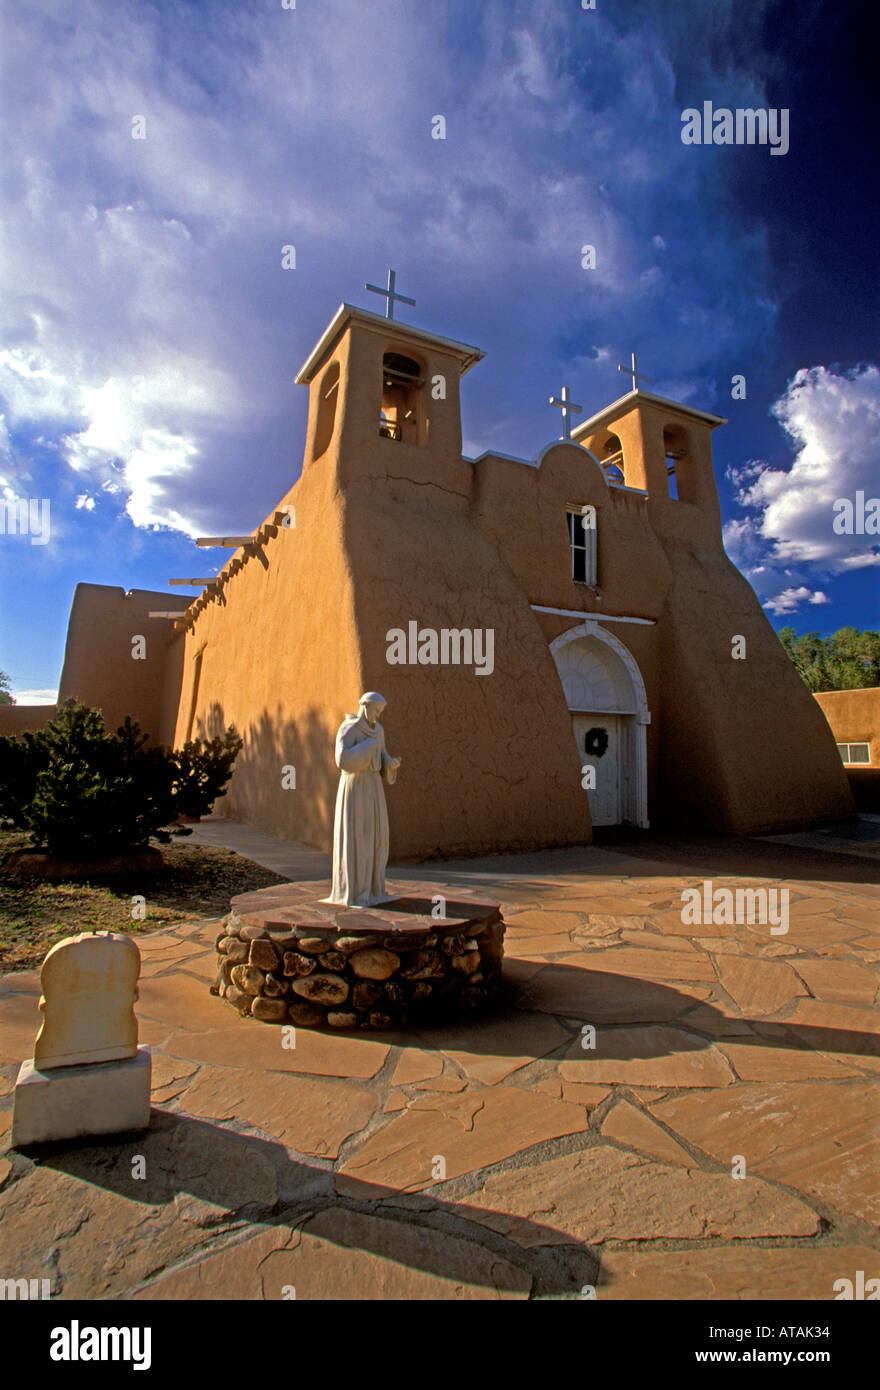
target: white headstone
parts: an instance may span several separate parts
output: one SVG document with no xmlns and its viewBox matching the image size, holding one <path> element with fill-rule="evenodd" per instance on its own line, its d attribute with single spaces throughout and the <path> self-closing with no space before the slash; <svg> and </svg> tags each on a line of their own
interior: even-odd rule
<svg viewBox="0 0 880 1390">
<path fill-rule="evenodd" d="M 34 1063 L 38 1070 L 131 1058 L 136 1055 L 138 1032 L 134 1009 L 141 961 L 136 944 L 125 934 L 104 931 L 83 934 L 58 942 L 47 954 L 40 973 L 42 992 L 39 1007 L 45 1016 L 34 1047 Z"/>
<path fill-rule="evenodd" d="M 57 943 L 46 956 L 41 971 L 43 1021 L 34 1046 L 34 1058 L 21 1063 L 14 1094 L 12 1145 L 18 1147 L 79 1137 L 137 1131 L 150 1126 L 151 1057 L 148 1047 L 137 1047 L 138 1028 L 134 1010 L 141 961 L 138 948 L 128 936 L 110 931 L 79 935 Z"/>
</svg>

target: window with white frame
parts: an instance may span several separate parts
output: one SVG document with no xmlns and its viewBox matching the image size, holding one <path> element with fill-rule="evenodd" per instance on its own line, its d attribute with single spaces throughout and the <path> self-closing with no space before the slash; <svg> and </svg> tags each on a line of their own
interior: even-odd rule
<svg viewBox="0 0 880 1390">
<path fill-rule="evenodd" d="M 853 743 L 838 743 L 837 746 L 844 764 L 849 765 L 870 765 L 870 748 L 868 742 L 855 742 Z"/>
<path fill-rule="evenodd" d="M 571 555 L 571 570 L 573 581 L 595 588 L 597 581 L 597 517 L 596 508 L 591 505 L 578 506 L 570 505 L 567 509 L 568 532 Z"/>
</svg>

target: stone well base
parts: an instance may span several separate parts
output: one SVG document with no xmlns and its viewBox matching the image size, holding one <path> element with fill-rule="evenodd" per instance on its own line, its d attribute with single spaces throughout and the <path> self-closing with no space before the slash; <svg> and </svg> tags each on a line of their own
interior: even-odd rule
<svg viewBox="0 0 880 1390">
<path fill-rule="evenodd" d="M 500 985 L 504 929 L 498 904 L 462 897 L 459 891 L 428 882 L 388 882 L 389 901 L 375 908 L 358 908 L 321 902 L 330 892 L 330 882 L 308 882 L 275 886 L 233 898 L 223 933 L 217 938 L 218 974 L 211 989 L 240 1011 L 263 1021 L 345 1029 L 388 1029 L 472 1013 L 487 1005 Z"/>
</svg>

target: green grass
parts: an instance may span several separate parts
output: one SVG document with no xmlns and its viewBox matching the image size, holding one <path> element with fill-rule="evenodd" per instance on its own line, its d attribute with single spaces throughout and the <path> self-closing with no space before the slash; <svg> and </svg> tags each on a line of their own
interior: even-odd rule
<svg viewBox="0 0 880 1390">
<path fill-rule="evenodd" d="M 91 930 L 110 930 L 141 934 L 183 921 L 223 916 L 233 895 L 284 881 L 282 877 L 228 850 L 176 842 L 161 848 L 163 868 L 102 881 L 96 874 L 89 883 L 71 882 L 52 883 L 8 871 L 5 864 L 11 852 L 28 847 L 28 836 L 16 831 L 0 831 L 0 973 L 38 968 L 50 947 L 64 937 Z M 132 896 L 141 895 L 147 900 L 144 921 L 132 920 Z"/>
</svg>

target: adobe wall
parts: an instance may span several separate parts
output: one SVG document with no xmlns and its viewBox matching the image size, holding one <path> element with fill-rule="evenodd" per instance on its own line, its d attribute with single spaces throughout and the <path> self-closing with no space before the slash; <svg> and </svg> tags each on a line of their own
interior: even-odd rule
<svg viewBox="0 0 880 1390">
<path fill-rule="evenodd" d="M 652 824 L 667 822 L 743 834 L 851 816 L 854 806 L 835 746 L 751 588 L 722 551 L 715 505 L 705 519 L 701 504 L 660 496 L 655 498 L 609 486 L 596 460 L 579 445 L 561 443 L 546 451 L 538 468 L 491 456 L 476 464 L 474 516 L 481 528 L 492 536 L 531 604 L 653 619 L 657 627 L 603 623 L 632 651 L 642 672 L 653 720 L 648 729 L 649 813 Z M 565 530 L 565 503 L 596 506 L 598 534 L 598 589 L 594 591 L 572 580 Z M 731 641 L 736 634 L 746 637 L 746 660 L 733 660 Z M 654 472 L 640 481 L 659 483 L 663 455 L 655 449 Z"/>
<path fill-rule="evenodd" d="M 481 531 L 490 536 L 529 604 L 603 614 L 602 627 L 618 638 L 633 655 L 644 681 L 651 721 L 646 730 L 649 815 L 652 819 L 658 793 L 659 750 L 663 736 L 660 694 L 660 619 L 665 594 L 673 578 L 664 550 L 647 522 L 648 499 L 634 491 L 609 487 L 596 460 L 579 445 L 558 443 L 545 450 L 538 467 L 493 455 L 485 456 L 475 464 L 471 515 Z M 594 590 L 573 580 L 565 517 L 566 504 L 595 506 L 598 542 L 598 587 Z M 580 619 L 536 612 L 546 646 L 564 632 L 578 625 Z M 547 698 L 553 698 L 571 739 L 571 721 L 555 662 L 547 682 Z M 650 626 L 612 621 L 615 614 L 623 618 L 637 616 L 647 619 Z M 577 774 L 576 762 L 570 761 L 571 775 Z"/>
<path fill-rule="evenodd" d="M 0 705 L 0 737 L 14 737 L 28 730 L 34 731 L 41 729 L 54 718 L 57 712 L 57 705 L 30 706 L 26 705 Z"/>
<path fill-rule="evenodd" d="M 858 689 L 815 693 L 814 699 L 824 713 L 836 742 L 868 742 L 870 752 L 870 765 L 863 766 L 857 765 L 844 768 L 858 810 L 874 813 L 880 812 L 880 686 Z"/>
<path fill-rule="evenodd" d="M 161 742 L 168 729 L 163 707 L 176 703 L 174 687 L 179 680 L 182 649 L 169 619 L 149 619 L 149 611 L 183 610 L 188 602 L 183 596 L 143 590 L 126 591 L 118 587 L 81 583 L 76 586 L 71 607 L 64 661 L 59 684 L 58 703 L 71 698 L 102 711 L 107 729 L 114 732 L 129 714 L 156 743 Z M 145 638 L 145 659 L 133 659 L 132 638 L 139 635 Z"/>
<path fill-rule="evenodd" d="M 867 688 L 814 693 L 813 697 L 825 716 L 836 742 L 865 742 L 869 743 L 871 765 L 880 766 L 880 686 Z"/>
<path fill-rule="evenodd" d="M 216 733 L 232 722 L 246 740 L 227 795 L 215 809 L 277 835 L 330 849 L 338 774 L 333 755 L 336 728 L 364 689 L 378 689 L 389 702 L 384 718 L 389 752 L 403 759 L 398 783 L 387 792 L 393 858 L 466 855 L 590 842 L 588 800 L 576 776 L 570 715 L 548 642 L 579 619 L 533 612 L 530 604 L 608 615 L 602 621 L 636 657 L 653 717 L 647 731 L 650 818 L 743 834 L 808 824 L 852 814 L 852 801 L 832 737 L 747 584 L 723 553 L 708 431 L 693 431 L 678 500 L 667 497 L 662 410 L 615 423 L 626 448 L 644 449 L 642 473 L 652 495 L 609 486 L 597 461 L 574 442 L 550 446 L 537 468 L 489 455 L 473 465 L 460 457 L 459 362 L 447 344 L 397 342 L 393 325 L 354 325 L 329 346 L 313 370 L 303 474 L 280 505 L 295 508 L 295 528 L 278 526 L 279 511 L 259 530 L 259 545 L 231 557 L 217 590 L 196 601 L 188 619 L 175 738 Z M 389 664 L 387 633 L 413 621 L 421 628 L 495 631 L 494 673 L 479 677 L 473 666 Z M 387 350 L 417 357 L 424 380 L 420 445 L 379 437 L 382 357 Z M 600 587 L 594 592 L 572 581 L 565 523 L 566 503 L 598 509 Z M 429 383 L 437 373 L 447 378 L 447 400 L 434 401 Z M 747 660 L 732 660 L 731 638 L 745 636 Z M 295 768 L 296 789 L 281 786 L 285 766 Z M 634 615 L 648 624 L 614 622 Z"/>
<path fill-rule="evenodd" d="M 166 620 L 167 635 L 166 640 L 164 670 L 160 691 L 157 690 L 159 705 L 159 718 L 157 736 L 157 741 L 162 745 L 170 748 L 175 746 L 175 737 L 180 705 L 184 665 L 185 640 L 182 633 L 175 630 L 174 625 Z"/>
<path fill-rule="evenodd" d="M 560 443 L 546 450 L 538 467 L 489 455 L 474 464 L 473 520 L 493 540 L 530 603 L 544 606 L 658 619 L 672 575 L 664 551 L 647 521 L 648 500 L 640 494 L 609 486 L 596 460 L 579 445 Z M 573 580 L 565 514 L 567 503 L 596 506 L 599 555 L 599 587 L 595 592 Z"/>
<path fill-rule="evenodd" d="M 514 575 L 488 537 L 472 524 L 465 496 L 406 477 L 409 469 L 418 475 L 424 460 L 411 458 L 410 446 L 378 439 L 377 444 L 389 453 L 367 477 L 350 483 L 346 493 L 346 540 L 356 578 L 355 607 L 365 687 L 378 689 L 390 702 L 385 721 L 389 751 L 403 759 L 398 785 L 388 792 L 393 855 L 461 855 L 589 843 L 591 835 L 587 798 L 577 778 L 570 722 L 559 678 L 538 619 Z M 411 620 L 424 629 L 494 629 L 494 671 L 478 676 L 473 665 L 388 665 L 386 633 L 391 629 L 407 629 Z M 382 481 L 391 468 L 394 480 Z"/>
<path fill-rule="evenodd" d="M 837 750 L 817 707 L 786 654 L 747 581 L 720 550 L 695 551 L 668 549 L 675 578 L 667 597 L 663 623 L 661 798 L 657 814 L 669 822 L 746 834 L 804 826 L 851 816 L 855 810 Z M 746 659 L 732 659 L 732 638 L 745 637 Z"/>
<path fill-rule="evenodd" d="M 456 360 L 441 349 L 420 351 L 427 379 L 439 372 L 447 377 L 447 400 L 431 404 L 430 447 L 383 439 L 378 434 L 377 392 L 388 336 L 349 333 L 318 369 L 317 382 L 334 359 L 340 363 L 340 397 L 332 441 L 320 458 L 312 459 L 320 384 L 313 391 L 303 475 L 281 504 L 295 506 L 296 530 L 278 529 L 252 557 L 237 552 L 218 594 L 199 602 L 186 648 L 176 742 L 185 738 L 193 672 L 201 652 L 200 694 L 196 702 L 196 732 L 213 733 L 232 721 L 246 740 L 227 795 L 214 809 L 281 836 L 330 849 L 338 774 L 333 755 L 337 727 L 364 689 L 378 689 L 390 703 L 383 721 L 390 753 L 403 759 L 399 780 L 387 793 L 393 858 L 464 854 L 590 842 L 588 799 L 573 772 L 572 725 L 542 629 L 511 569 L 469 517 L 473 468 L 460 457 Z M 471 666 L 391 666 L 386 659 L 388 629 L 406 627 L 412 618 L 422 627 L 495 629 L 495 671 L 479 677 Z M 296 766 L 296 790 L 282 790 L 282 766 Z"/>
<path fill-rule="evenodd" d="M 233 723 L 244 740 L 226 796 L 216 803 L 214 811 L 272 834 L 327 849 L 332 844 L 332 823 L 338 773 L 333 759 L 336 728 L 364 689 L 355 630 L 349 561 L 344 551 L 342 517 L 333 457 L 326 456 L 309 467 L 283 500 L 295 507 L 296 528 L 271 527 L 263 543 L 249 555 L 239 550 L 232 558 L 218 593 L 199 603 L 191 629 L 186 633 L 182 685 L 175 740 L 178 745 L 186 739 L 197 657 L 202 656 L 199 688 L 195 703 L 194 736 L 212 736 Z M 296 788 L 282 788 L 283 767 L 295 767 Z"/>
<path fill-rule="evenodd" d="M 336 696 L 335 706 L 342 714 L 364 689 L 378 689 L 390 703 L 384 720 L 390 753 L 404 758 L 399 781 L 387 796 L 394 857 L 470 854 L 590 841 L 588 799 L 573 774 L 571 728 L 555 669 L 538 622 L 514 574 L 470 520 L 473 467 L 461 457 L 458 360 L 440 345 L 396 343 L 391 325 L 379 332 L 356 326 L 334 352 L 340 364 L 341 417 L 328 456 L 335 458 L 342 495 L 343 543 L 354 581 L 353 599 L 361 688 Z M 387 662 L 388 630 L 406 629 L 412 619 L 422 628 L 494 630 L 494 674 L 478 677 L 473 667 L 396 665 Z M 397 351 L 418 358 L 426 384 L 421 397 L 423 445 L 379 437 L 378 413 L 383 353 Z M 446 399 L 434 400 L 429 384 L 439 375 L 446 381 Z M 304 478 L 321 463 L 308 464 L 308 446 Z"/>
</svg>

